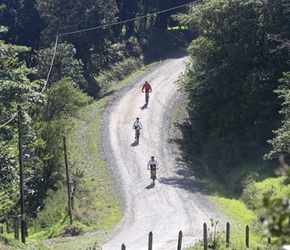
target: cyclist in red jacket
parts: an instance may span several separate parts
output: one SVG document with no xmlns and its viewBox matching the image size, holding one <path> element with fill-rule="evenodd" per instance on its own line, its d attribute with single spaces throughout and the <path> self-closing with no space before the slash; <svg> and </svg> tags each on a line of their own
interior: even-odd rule
<svg viewBox="0 0 290 250">
<path fill-rule="evenodd" d="M 148 103 L 149 99 L 149 92 L 152 92 L 152 90 L 151 86 L 148 81 L 144 81 L 146 82 L 143 84 L 142 90 L 143 94 L 145 90 L 145 102 Z"/>
</svg>

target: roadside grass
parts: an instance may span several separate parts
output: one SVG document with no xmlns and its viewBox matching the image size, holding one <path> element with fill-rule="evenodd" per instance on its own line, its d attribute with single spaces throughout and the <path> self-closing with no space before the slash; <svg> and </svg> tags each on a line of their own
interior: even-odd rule
<svg viewBox="0 0 290 250">
<path fill-rule="evenodd" d="M 22 243 L 18 240 L 10 238 L 12 236 L 4 234 L 2 237 L 0 234 L 0 249 L 3 250 L 43 250 L 47 250 L 51 249 L 49 248 L 44 244 L 40 242 L 36 244 L 35 243 L 33 244 L 28 243 L 24 244 Z"/>
<path fill-rule="evenodd" d="M 269 178 L 263 181 L 264 182 L 259 182 L 255 183 L 255 186 L 257 190 L 257 193 L 261 195 L 263 194 L 268 195 L 274 198 L 275 197 L 282 197 L 286 194 L 290 195 L 290 188 L 289 181 L 290 183 L 289 177 L 285 176 L 282 176 L 278 178 Z M 262 198 L 261 196 L 257 198 Z"/>
</svg>

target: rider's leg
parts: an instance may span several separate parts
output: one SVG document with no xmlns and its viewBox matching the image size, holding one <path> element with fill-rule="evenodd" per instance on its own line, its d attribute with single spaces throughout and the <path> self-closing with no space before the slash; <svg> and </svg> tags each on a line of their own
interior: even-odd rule
<svg viewBox="0 0 290 250">
<path fill-rule="evenodd" d="M 145 102 L 147 102 L 149 98 L 149 90 L 145 90 Z"/>
</svg>

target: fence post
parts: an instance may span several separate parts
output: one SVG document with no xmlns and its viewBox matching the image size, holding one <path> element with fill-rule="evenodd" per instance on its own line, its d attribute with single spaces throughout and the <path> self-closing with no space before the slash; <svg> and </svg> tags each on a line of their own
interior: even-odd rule
<svg viewBox="0 0 290 250">
<path fill-rule="evenodd" d="M 8 216 L 6 214 L 5 218 L 6 228 L 8 235 L 10 233 L 10 229 L 8 220 Z"/>
<path fill-rule="evenodd" d="M 179 231 L 178 242 L 177 250 L 181 250 L 182 242 L 182 231 Z"/>
<path fill-rule="evenodd" d="M 229 245 L 230 239 L 230 224 L 231 223 L 227 222 L 226 227 L 226 246 L 229 247 L 230 243 Z"/>
<path fill-rule="evenodd" d="M 207 227 L 206 223 L 203 224 L 203 228 L 204 242 L 204 250 L 207 250 L 208 249 L 207 236 Z"/>
<path fill-rule="evenodd" d="M 124 242 L 121 247 L 121 250 L 126 250 L 126 245 L 125 247 Z"/>
<path fill-rule="evenodd" d="M 247 224 L 246 229 L 246 247 L 249 248 L 249 227 Z"/>
<path fill-rule="evenodd" d="M 151 231 L 150 230 L 149 236 L 148 249 L 148 250 L 152 250 L 153 239 L 153 235 Z"/>
<path fill-rule="evenodd" d="M 18 240 L 19 240 L 19 218 L 20 217 L 16 216 L 14 218 L 14 238 Z"/>
</svg>

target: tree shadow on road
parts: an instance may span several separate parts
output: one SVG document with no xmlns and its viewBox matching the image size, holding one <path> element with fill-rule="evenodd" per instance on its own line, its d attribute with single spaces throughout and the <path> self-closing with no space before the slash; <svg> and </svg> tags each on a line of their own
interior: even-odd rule
<svg viewBox="0 0 290 250">
<path fill-rule="evenodd" d="M 193 177 L 189 175 L 188 171 L 180 169 L 174 172 L 179 176 L 169 177 L 163 177 L 159 178 L 159 183 L 169 185 L 183 189 L 194 193 L 195 192 L 201 192 L 201 190 L 204 194 L 205 190 L 202 188 L 202 184 L 197 180 Z"/>
<path fill-rule="evenodd" d="M 201 147 L 199 144 L 198 136 L 195 132 L 191 126 L 189 121 L 182 120 L 182 115 L 180 120 L 174 123 L 175 130 L 178 131 L 176 134 L 172 134 L 170 140 L 169 138 L 168 143 L 173 145 L 178 149 L 178 153 L 175 159 L 175 163 L 177 167 L 176 174 L 177 172 L 178 176 L 170 178 L 164 178 L 161 180 L 164 184 L 171 185 L 190 191 L 195 192 L 199 191 L 205 194 L 212 194 L 214 193 L 224 197 L 233 198 L 234 196 L 233 194 L 229 193 L 220 177 L 219 178 L 209 169 L 207 165 L 203 160 L 201 156 Z M 182 168 L 183 170 L 178 170 Z"/>
</svg>

